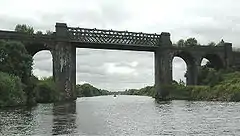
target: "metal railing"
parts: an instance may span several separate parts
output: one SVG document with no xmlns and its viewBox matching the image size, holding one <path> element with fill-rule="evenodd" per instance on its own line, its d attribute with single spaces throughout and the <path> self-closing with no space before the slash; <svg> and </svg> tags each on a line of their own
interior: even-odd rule
<svg viewBox="0 0 240 136">
<path fill-rule="evenodd" d="M 159 44 L 160 39 L 160 35 L 156 34 L 138 33 L 134 32 L 122 31 L 106 30 L 96 29 L 78 28 L 68 27 L 68 29 L 69 35 L 71 40 L 78 42 L 88 43 L 107 44 L 114 44 L 133 45 L 144 45 L 155 46 Z"/>
</svg>

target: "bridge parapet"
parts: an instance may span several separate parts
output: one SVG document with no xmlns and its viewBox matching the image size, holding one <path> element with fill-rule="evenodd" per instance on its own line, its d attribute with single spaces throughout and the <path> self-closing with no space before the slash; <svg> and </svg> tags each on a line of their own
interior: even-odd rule
<svg viewBox="0 0 240 136">
<path fill-rule="evenodd" d="M 37 35 L 35 34 L 31 35 L 23 33 L 12 31 L 4 31 L 0 30 L 0 39 L 11 40 L 27 41 L 52 41 L 56 38 L 55 37 L 54 35 Z"/>
</svg>

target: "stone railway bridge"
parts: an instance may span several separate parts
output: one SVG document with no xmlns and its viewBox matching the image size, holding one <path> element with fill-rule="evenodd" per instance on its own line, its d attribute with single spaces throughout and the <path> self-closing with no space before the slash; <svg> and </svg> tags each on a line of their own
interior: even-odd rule
<svg viewBox="0 0 240 136">
<path fill-rule="evenodd" d="M 75 89 L 76 81 L 76 48 L 112 49 L 113 50 L 122 50 L 145 51 L 154 52 L 155 58 L 155 84 L 157 93 L 160 97 L 164 97 L 167 92 L 161 89 L 161 85 L 171 84 L 172 80 L 172 61 L 175 56 L 181 57 L 187 63 L 187 85 L 196 85 L 197 81 L 198 70 L 201 64 L 202 59 L 205 58 L 211 62 L 216 69 L 234 67 L 240 68 L 240 53 L 232 51 L 232 44 L 223 42 L 217 46 L 206 46 L 184 47 L 177 47 L 172 45 L 169 33 L 163 32 L 160 34 L 152 34 L 123 31 L 92 29 L 68 27 L 66 23 L 56 23 L 55 32 L 51 35 L 29 35 L 12 31 L 0 31 L 0 39 L 22 41 L 25 45 L 27 50 L 32 56 L 42 50 L 50 50 L 53 60 L 53 76 L 59 90 L 63 95 L 63 100 L 72 100 L 76 99 Z"/>
</svg>

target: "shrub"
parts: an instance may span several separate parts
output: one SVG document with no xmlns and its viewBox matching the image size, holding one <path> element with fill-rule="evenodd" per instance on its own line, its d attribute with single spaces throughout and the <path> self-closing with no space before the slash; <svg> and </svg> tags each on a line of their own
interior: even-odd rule
<svg viewBox="0 0 240 136">
<path fill-rule="evenodd" d="M 25 105 L 26 103 L 26 96 L 23 90 L 23 87 L 20 78 L 16 76 L 7 74 L 8 73 L 0 72 L 0 107 L 8 106 L 12 106 Z"/>
<path fill-rule="evenodd" d="M 41 79 L 37 85 L 34 90 L 36 94 L 36 101 L 39 103 L 46 103 L 59 101 L 59 97 L 60 93 L 58 92 L 56 88 L 57 88 L 55 83 L 54 82 L 52 77 L 48 77 L 50 78 L 43 78 L 42 81 Z"/>
</svg>

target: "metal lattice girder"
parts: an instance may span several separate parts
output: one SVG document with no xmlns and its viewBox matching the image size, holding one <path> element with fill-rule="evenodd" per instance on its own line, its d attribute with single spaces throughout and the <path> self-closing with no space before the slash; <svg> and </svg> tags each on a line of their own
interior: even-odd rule
<svg viewBox="0 0 240 136">
<path fill-rule="evenodd" d="M 77 42 L 90 43 L 108 44 L 112 44 L 137 45 L 144 45 L 155 46 L 159 44 L 160 39 L 160 35 L 156 34 L 139 33 L 133 32 L 124 31 L 104 30 L 96 29 L 78 28 L 68 27 L 68 31 L 69 33 L 70 39 Z"/>
</svg>

